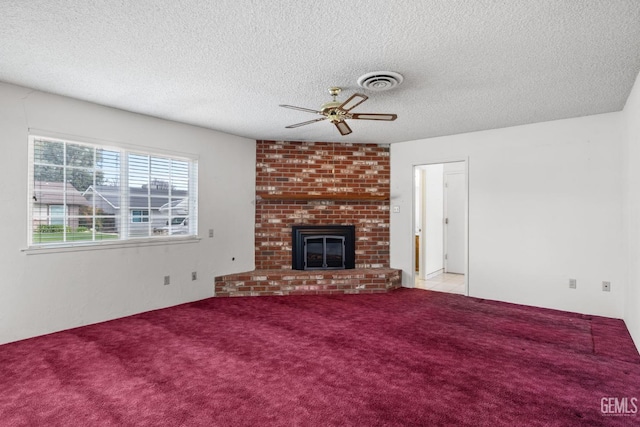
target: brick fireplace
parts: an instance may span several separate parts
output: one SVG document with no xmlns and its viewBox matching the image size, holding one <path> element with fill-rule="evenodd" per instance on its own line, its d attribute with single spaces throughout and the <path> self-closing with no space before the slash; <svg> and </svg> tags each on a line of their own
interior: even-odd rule
<svg viewBox="0 0 640 427">
<path fill-rule="evenodd" d="M 216 296 L 273 295 L 308 293 L 348 293 L 383 292 L 400 286 L 400 270 L 389 269 L 389 215 L 390 163 L 388 146 L 366 144 L 257 141 L 256 176 L 255 271 L 215 278 Z M 339 225 L 355 225 L 355 270 L 304 271 L 292 270 L 292 227 L 301 225 L 316 226 Z"/>
</svg>

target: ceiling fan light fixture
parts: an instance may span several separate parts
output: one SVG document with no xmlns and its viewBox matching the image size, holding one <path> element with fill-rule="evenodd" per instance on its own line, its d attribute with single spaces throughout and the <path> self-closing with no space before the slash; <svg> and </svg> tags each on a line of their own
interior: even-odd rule
<svg viewBox="0 0 640 427">
<path fill-rule="evenodd" d="M 374 72 L 367 73 L 358 78 L 357 82 L 360 87 L 373 91 L 384 91 L 392 89 L 400 85 L 404 79 L 402 75 L 396 72 L 388 71 L 376 71 Z"/>
</svg>

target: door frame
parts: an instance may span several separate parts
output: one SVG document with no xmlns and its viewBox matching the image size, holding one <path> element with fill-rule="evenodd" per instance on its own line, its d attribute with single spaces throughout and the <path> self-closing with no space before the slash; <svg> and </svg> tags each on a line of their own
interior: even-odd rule
<svg viewBox="0 0 640 427">
<path fill-rule="evenodd" d="M 464 194 L 465 203 L 464 208 L 464 262 L 465 284 L 465 296 L 470 296 L 470 282 L 469 255 L 469 160 L 469 156 L 462 156 L 458 157 L 432 158 L 422 162 L 412 164 L 412 212 L 411 241 L 412 249 L 411 254 L 415 254 L 417 249 L 416 246 L 414 232 L 418 218 L 416 218 L 416 209 L 419 202 L 416 196 L 416 192 L 415 175 L 418 168 L 430 165 L 459 162 L 464 162 L 465 183 Z M 416 270 L 415 256 L 411 256 L 412 269 L 412 287 L 414 287 L 418 272 Z"/>
</svg>

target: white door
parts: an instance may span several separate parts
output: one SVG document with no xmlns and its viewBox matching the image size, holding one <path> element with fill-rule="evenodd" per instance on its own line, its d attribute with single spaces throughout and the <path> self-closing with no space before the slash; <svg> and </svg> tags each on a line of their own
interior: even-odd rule
<svg viewBox="0 0 640 427">
<path fill-rule="evenodd" d="M 444 232 L 445 254 L 445 272 L 463 274 L 465 273 L 465 247 L 464 243 L 465 229 L 465 173 L 446 173 L 444 181 L 445 183 L 444 194 L 445 228 Z"/>
</svg>

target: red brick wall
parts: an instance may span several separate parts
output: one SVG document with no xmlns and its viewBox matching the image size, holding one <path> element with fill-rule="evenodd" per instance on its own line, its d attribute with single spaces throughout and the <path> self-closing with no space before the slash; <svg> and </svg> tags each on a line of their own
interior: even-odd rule
<svg viewBox="0 0 640 427">
<path fill-rule="evenodd" d="M 256 269 L 291 269 L 291 225 L 356 225 L 356 268 L 389 268 L 389 217 L 390 163 L 388 147 L 369 144 L 324 143 L 257 141 L 256 198 Z M 300 197 L 309 196 L 321 198 L 314 200 L 287 200 L 287 196 Z M 348 198 L 354 194 L 354 200 L 333 200 L 336 195 Z M 355 200 L 364 196 L 371 196 L 371 200 Z M 268 194 L 277 199 L 266 199 Z"/>
</svg>

